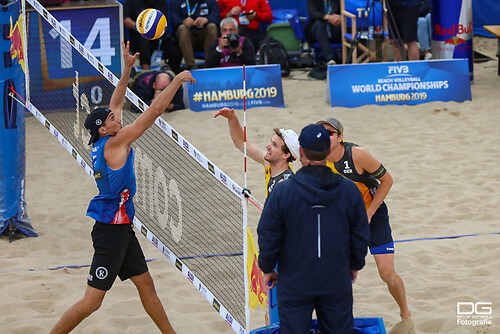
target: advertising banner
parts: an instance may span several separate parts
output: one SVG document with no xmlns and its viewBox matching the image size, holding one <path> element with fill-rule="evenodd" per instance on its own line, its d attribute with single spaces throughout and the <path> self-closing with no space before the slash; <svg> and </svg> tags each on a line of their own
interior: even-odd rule
<svg viewBox="0 0 500 334">
<path fill-rule="evenodd" d="M 28 51 L 28 55 L 30 63 L 31 98 L 35 103 L 43 98 L 43 103 L 37 104 L 45 110 L 56 110 L 61 108 L 61 104 L 54 105 L 51 101 L 64 101 L 64 107 L 70 109 L 74 108 L 73 85 L 77 76 L 82 91 L 91 98 L 90 102 L 92 106 L 107 104 L 110 97 L 103 93 L 100 82 L 107 81 L 99 75 L 91 64 L 80 64 L 78 73 L 76 73 L 73 60 L 78 52 L 83 56 L 88 57 L 84 47 L 115 75 L 120 76 L 121 64 L 121 7 L 117 6 L 88 8 L 75 8 L 64 10 L 54 10 L 50 12 L 60 23 L 52 19 L 50 25 L 35 12 L 29 12 L 29 23 L 28 36 L 30 44 Z M 78 51 L 69 44 L 61 39 L 59 33 L 65 36 L 69 33 L 70 42 L 74 47 L 78 41 L 82 41 L 83 45 L 78 43 Z M 44 16 L 49 16 L 44 8 Z M 90 18 L 82 21 L 82 17 Z"/>
<path fill-rule="evenodd" d="M 385 105 L 390 104 L 406 104 L 413 105 L 435 101 L 453 101 L 462 102 L 471 99 L 468 63 L 467 59 L 455 59 L 451 60 L 441 60 L 383 63 L 336 65 L 328 66 L 327 91 L 327 98 L 333 107 L 356 107 L 371 104 Z"/>
<path fill-rule="evenodd" d="M 432 20 L 432 37 L 431 46 L 433 58 L 438 59 L 459 59 L 464 58 L 468 59 L 469 72 L 471 82 L 473 79 L 473 32 L 472 9 L 472 0 L 449 0 L 447 1 L 432 1 L 431 22 Z"/>
<path fill-rule="evenodd" d="M 239 109 L 243 109 L 244 96 L 243 81 L 243 67 L 228 67 L 224 68 L 207 69 L 191 71 L 193 76 L 196 80 L 196 85 L 187 85 L 189 108 L 194 111 L 217 110 L 224 107 Z M 262 65 L 260 66 L 245 66 L 246 90 L 246 108 L 261 107 L 284 107 L 284 100 L 282 88 L 280 65 Z"/>
</svg>

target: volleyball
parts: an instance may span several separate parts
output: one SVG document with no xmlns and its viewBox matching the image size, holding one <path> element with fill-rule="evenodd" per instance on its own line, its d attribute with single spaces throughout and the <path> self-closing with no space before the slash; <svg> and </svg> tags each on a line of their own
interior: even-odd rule
<svg viewBox="0 0 500 334">
<path fill-rule="evenodd" d="M 150 8 L 142 11 L 139 15 L 136 21 L 136 29 L 143 37 L 147 39 L 154 40 L 159 38 L 163 35 L 167 25 L 167 21 L 164 15 L 159 11 L 155 9 Z"/>
</svg>

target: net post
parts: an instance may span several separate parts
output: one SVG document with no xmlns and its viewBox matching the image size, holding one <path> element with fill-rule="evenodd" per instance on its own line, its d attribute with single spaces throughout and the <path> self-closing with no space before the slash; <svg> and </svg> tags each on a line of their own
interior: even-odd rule
<svg viewBox="0 0 500 334">
<path fill-rule="evenodd" d="M 247 216 L 248 208 L 248 201 L 246 197 L 242 196 L 241 200 L 242 204 L 243 214 L 243 258 L 244 274 L 245 280 L 244 278 L 245 300 L 245 334 L 249 334 L 250 322 L 250 316 L 249 297 L 249 293 L 248 270 L 247 266 L 248 248 L 248 236 L 247 232 L 248 226 L 248 214 Z"/>
</svg>

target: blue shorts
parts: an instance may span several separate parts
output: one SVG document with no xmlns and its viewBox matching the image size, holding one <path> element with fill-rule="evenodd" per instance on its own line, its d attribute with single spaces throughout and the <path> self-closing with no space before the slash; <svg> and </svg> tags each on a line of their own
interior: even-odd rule
<svg viewBox="0 0 500 334">
<path fill-rule="evenodd" d="M 394 242 L 376 247 L 370 248 L 370 252 L 372 255 L 381 254 L 393 254 L 394 252 Z"/>
<path fill-rule="evenodd" d="M 369 225 L 370 227 L 370 242 L 369 246 L 371 254 L 377 254 L 394 253 L 394 245 L 392 237 L 391 230 L 389 223 L 388 209 L 385 203 L 383 202 L 372 217 Z"/>
</svg>

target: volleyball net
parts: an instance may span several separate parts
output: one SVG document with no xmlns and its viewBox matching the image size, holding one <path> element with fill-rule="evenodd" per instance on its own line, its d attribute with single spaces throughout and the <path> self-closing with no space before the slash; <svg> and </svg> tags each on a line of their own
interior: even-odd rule
<svg viewBox="0 0 500 334">
<path fill-rule="evenodd" d="M 154 124 L 144 135 L 134 142 L 137 189 L 134 201 L 136 208 L 135 225 L 195 286 L 237 333 L 248 331 L 248 302 L 245 261 L 246 245 L 246 203 L 241 194 L 242 189 L 165 121 L 159 117 Z M 79 22 L 68 20 L 58 20 L 35 0 L 26 0 L 31 6 L 22 7 L 26 18 L 23 23 L 24 37 L 26 88 L 26 108 L 49 130 L 84 169 L 89 176 L 93 177 L 88 133 L 83 126 L 87 114 L 97 107 L 107 106 L 121 74 L 122 49 L 120 44 L 113 45 L 110 36 L 121 32 L 114 31 L 109 21 L 87 17 Z M 75 24 L 92 25 L 91 33 L 82 39 L 70 33 Z M 143 112 L 147 106 L 132 92 L 127 89 L 125 106 L 133 104 Z M 124 126 L 132 123 L 139 114 L 123 109 L 122 120 Z"/>
</svg>

